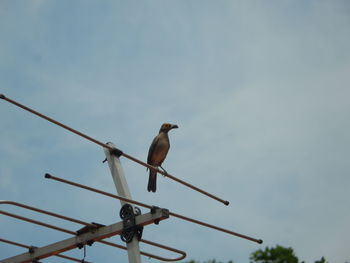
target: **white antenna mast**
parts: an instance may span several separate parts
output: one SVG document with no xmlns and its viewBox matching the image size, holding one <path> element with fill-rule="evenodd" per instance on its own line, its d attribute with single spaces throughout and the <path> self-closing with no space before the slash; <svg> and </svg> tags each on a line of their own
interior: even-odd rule
<svg viewBox="0 0 350 263">
<path fill-rule="evenodd" d="M 128 199 L 132 199 L 130 191 L 119 159 L 116 154 L 112 154 L 108 149 L 104 148 L 104 150 L 112 176 L 118 195 L 124 197 Z M 130 241 L 131 242 L 127 242 L 128 254 L 129 262 L 141 263 L 140 253 L 139 242 L 137 235 L 134 235 Z M 127 207 L 123 205 L 129 204 L 127 202 L 120 200 L 121 206 Z M 110 147 L 115 148 L 114 144 L 110 142 L 106 144 L 110 146 Z M 135 207 L 131 204 L 133 211 L 136 215 Z"/>
</svg>

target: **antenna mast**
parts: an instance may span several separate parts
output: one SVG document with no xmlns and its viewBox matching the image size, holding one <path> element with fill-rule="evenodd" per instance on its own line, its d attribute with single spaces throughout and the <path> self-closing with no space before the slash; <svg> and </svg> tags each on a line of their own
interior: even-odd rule
<svg viewBox="0 0 350 263">
<path fill-rule="evenodd" d="M 128 199 L 132 199 L 131 194 L 121 165 L 118 155 L 112 154 L 110 150 L 104 147 L 104 150 L 108 163 L 111 173 L 118 195 L 119 195 Z M 128 257 L 130 263 L 141 263 L 139 241 L 136 235 L 134 235 L 131 241 L 127 243 Z M 119 201 L 123 207 L 126 203 L 127 204 L 131 205 L 134 211 L 135 211 L 134 205 L 121 200 Z M 106 144 L 110 146 L 110 147 L 115 148 L 114 144 L 110 142 Z"/>
</svg>

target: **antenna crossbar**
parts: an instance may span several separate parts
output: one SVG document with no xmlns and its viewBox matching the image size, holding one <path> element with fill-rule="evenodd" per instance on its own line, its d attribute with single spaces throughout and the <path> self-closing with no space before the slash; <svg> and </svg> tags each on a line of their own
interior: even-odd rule
<svg viewBox="0 0 350 263">
<path fill-rule="evenodd" d="M 33 248 L 33 246 L 29 246 L 21 243 L 15 242 L 9 240 L 3 239 L 1 237 L 0 242 L 1 242 L 16 246 L 24 248 L 29 249 Z M 56 254 L 58 255 L 54 255 L 54 256 L 62 258 L 68 260 L 76 262 L 82 262 L 81 259 L 79 259 L 75 258 L 60 254 Z M 84 260 L 85 263 L 91 263 L 91 262 Z"/>
<path fill-rule="evenodd" d="M 91 191 L 97 193 L 110 197 L 120 200 L 138 205 L 146 208 L 150 208 L 155 207 L 133 200 L 129 199 L 100 190 L 90 187 L 74 182 L 54 176 L 53 176 L 49 174 L 45 174 L 45 178 L 52 179 L 56 181 L 71 185 L 77 187 Z M 210 228 L 232 235 L 245 239 L 250 241 L 255 242 L 260 244 L 263 243 L 263 240 L 254 238 L 249 236 L 245 235 L 229 230 L 210 224 L 194 219 L 185 216 L 169 211 L 169 215 L 176 217 L 183 220 L 204 226 Z"/>
<path fill-rule="evenodd" d="M 112 152 L 116 152 L 128 159 L 150 169 L 154 170 L 163 175 L 173 180 L 194 190 L 205 195 L 226 205 L 229 205 L 229 201 L 220 198 L 191 184 L 184 181 L 155 167 L 144 162 L 132 156 L 127 154 L 116 148 L 112 147 L 107 144 L 97 140 L 81 132 L 51 118 L 22 104 L 15 101 L 9 98 L 2 94 L 0 94 L 0 99 L 6 100 L 12 104 L 25 110 L 46 120 L 65 129 L 94 143 L 98 145 L 108 149 Z"/>
<path fill-rule="evenodd" d="M 178 261 L 183 259 L 186 257 L 186 253 L 184 251 L 180 250 L 161 244 L 147 240 L 141 238 L 140 242 L 141 242 L 166 250 L 179 254 L 179 256 L 175 258 L 167 258 L 146 252 L 140 250 L 140 254 L 147 257 L 167 262 Z M 92 224 L 73 218 L 65 216 L 45 210 L 39 209 L 35 207 L 12 201 L 0 200 L 0 205 L 4 204 L 11 205 L 34 211 L 54 217 L 87 226 L 97 226 Z M 35 220 L 29 218 L 6 212 L 0 210 L 0 214 L 1 214 L 31 223 L 62 232 L 74 235 L 78 233 L 73 231 Z M 127 247 L 125 246 L 102 240 L 97 241 L 97 242 L 120 249 L 127 250 Z M 3 239 L 0 239 L 0 242 L 8 243 L 14 245 L 20 246 L 25 248 L 29 248 L 29 246 Z M 63 255 L 57 255 L 57 256 L 75 261 L 76 261 L 74 258 L 70 258 Z M 77 262 L 82 262 L 79 259 Z M 88 262 L 89 261 L 83 261 Z"/>
<path fill-rule="evenodd" d="M 82 246 L 80 245 L 90 244 L 96 241 L 101 241 L 101 240 L 121 233 L 124 227 L 123 222 L 119 222 L 108 226 L 102 226 L 91 231 L 77 235 L 77 233 L 75 232 L 54 226 L 38 221 L 30 219 L 20 216 L 12 214 L 2 211 L 0 211 L 2 214 L 14 217 L 18 219 L 37 224 L 60 231 L 74 235 L 74 237 L 63 240 L 43 247 L 36 248 L 31 252 L 25 253 L 12 257 L 2 260 L 1 263 L 29 262 L 36 260 L 46 258 L 69 250 Z M 162 209 L 158 209 L 155 213 L 150 213 L 139 215 L 136 219 L 136 224 L 144 226 L 151 224 L 158 220 L 162 220 L 167 218 L 167 216 Z"/>
</svg>

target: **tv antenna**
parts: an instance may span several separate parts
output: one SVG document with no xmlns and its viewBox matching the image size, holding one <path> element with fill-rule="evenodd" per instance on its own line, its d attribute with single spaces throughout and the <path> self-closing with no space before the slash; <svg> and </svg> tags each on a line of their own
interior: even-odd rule
<svg viewBox="0 0 350 263">
<path fill-rule="evenodd" d="M 165 245 L 142 239 L 143 227 L 152 224 L 157 224 L 161 221 L 167 219 L 171 216 L 193 223 L 261 244 L 262 240 L 245 235 L 214 225 L 201 221 L 161 208 L 133 200 L 119 158 L 124 157 L 130 160 L 148 168 L 154 170 L 168 178 L 226 205 L 229 205 L 229 202 L 197 187 L 174 176 L 148 164 L 120 150 L 112 142 L 104 143 L 93 138 L 55 120 L 43 114 L 0 94 L 0 98 L 12 104 L 44 119 L 92 142 L 102 147 L 106 156 L 110 170 L 118 195 L 113 194 L 45 173 L 45 178 L 104 195 L 119 200 L 121 204 L 120 216 L 122 221 L 107 226 L 97 223 L 90 223 L 38 208 L 21 203 L 10 201 L 0 201 L 0 205 L 11 205 L 82 225 L 83 227 L 77 231 L 74 231 L 19 215 L 0 210 L 0 214 L 37 225 L 48 228 L 67 233 L 72 235 L 72 237 L 41 247 L 37 247 L 16 242 L 0 238 L 0 242 L 25 248 L 29 251 L 0 261 L 2 263 L 40 262 L 39 260 L 53 256 L 60 257 L 71 261 L 80 262 L 85 262 L 85 250 L 87 245 L 91 246 L 95 242 L 121 249 L 127 250 L 129 263 L 141 263 L 141 255 L 163 261 L 176 261 L 184 259 L 187 255 L 184 251 L 166 246 Z M 167 250 L 180 255 L 175 258 L 166 258 L 146 252 L 140 251 L 139 244 L 141 242 Z M 80 260 L 75 258 L 66 256 L 60 253 L 77 248 L 84 248 L 84 259 Z M 122 246 L 105 240 L 105 239 L 119 234 L 127 246 Z M 141 206 L 150 210 L 150 212 L 143 214 L 137 206 Z"/>
</svg>

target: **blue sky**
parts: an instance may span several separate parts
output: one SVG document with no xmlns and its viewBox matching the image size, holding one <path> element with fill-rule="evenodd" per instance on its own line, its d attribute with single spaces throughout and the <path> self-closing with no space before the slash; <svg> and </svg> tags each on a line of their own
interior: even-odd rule
<svg viewBox="0 0 350 263">
<path fill-rule="evenodd" d="M 222 261 L 249 262 L 249 254 L 257 249 L 278 244 L 293 247 L 300 260 L 313 262 L 323 256 L 330 262 L 350 262 L 348 247 L 350 241 L 349 178 L 350 166 L 349 82 L 350 70 L 350 5 L 348 1 L 69 1 L 0 1 L 0 65 L 1 93 L 33 108 L 102 141 L 112 141 L 123 151 L 145 161 L 149 145 L 164 121 L 180 125 L 170 135 L 172 146 L 164 166 L 170 173 L 228 200 L 232 203 L 227 207 L 160 176 L 156 195 L 146 192 L 147 176 L 145 169 L 125 159 L 121 159 L 134 199 L 153 204 L 248 235 L 264 239 L 264 244 L 260 245 L 172 218 L 156 226 L 146 227 L 144 238 L 177 247 L 186 251 L 189 259 L 204 260 L 215 258 Z M 84 220 L 109 224 L 119 221 L 119 202 L 43 179 L 46 172 L 110 192 L 115 191 L 101 148 L 1 100 L 0 199 L 17 201 Z M 15 241 L 40 246 L 69 236 L 23 223 L 1 216 L 1 237 Z M 87 259 L 96 262 L 127 262 L 126 253 L 96 244 L 87 250 Z M 13 211 L 75 230 L 80 227 L 53 220 L 7 206 L 5 211 Z M 0 256 L 8 257 L 24 250 L 0 244 Z M 82 251 L 76 250 L 66 254 L 82 258 Z M 47 262 L 61 262 L 51 257 Z M 144 257 L 142 262 L 155 262 Z M 156 252 L 147 246 L 143 249 Z M 113 241 L 121 243 L 116 236 Z"/>
</svg>

